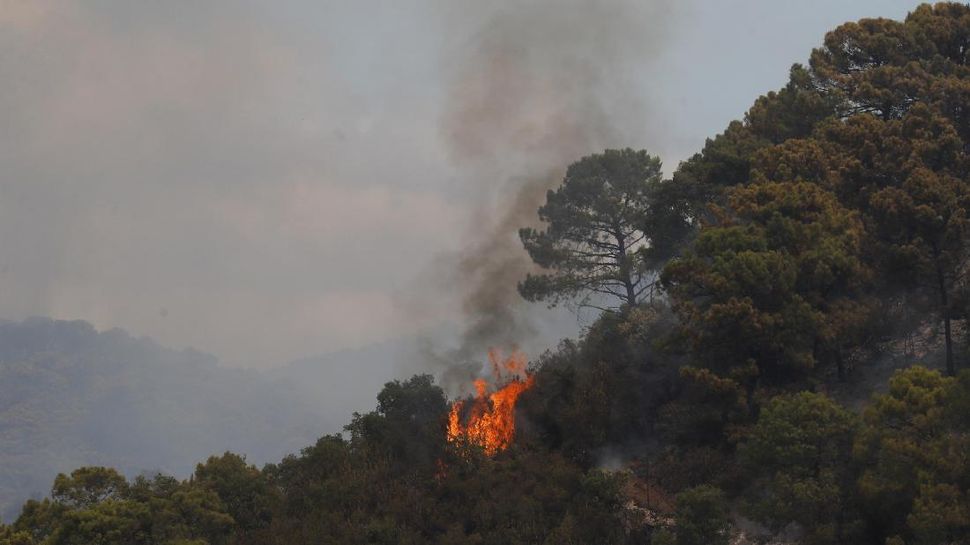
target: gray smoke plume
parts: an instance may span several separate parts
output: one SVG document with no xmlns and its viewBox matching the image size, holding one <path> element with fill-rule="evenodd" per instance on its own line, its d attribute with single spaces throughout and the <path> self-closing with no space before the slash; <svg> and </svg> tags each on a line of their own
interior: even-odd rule
<svg viewBox="0 0 970 545">
<path fill-rule="evenodd" d="M 444 359 L 460 362 L 482 357 L 489 346 L 514 347 L 526 341 L 537 332 L 532 315 L 515 287 L 533 267 L 516 234 L 519 228 L 538 224 L 536 209 L 544 202 L 546 191 L 559 185 L 568 163 L 607 147 L 648 145 L 650 117 L 646 92 L 634 82 L 648 69 L 670 26 L 671 12 L 669 2 L 547 0 L 506 3 L 500 8 L 479 7 L 472 10 L 441 6 L 447 26 L 469 30 L 471 38 L 447 45 L 454 53 L 440 128 L 465 191 L 473 193 L 482 205 L 472 219 L 464 251 L 448 257 L 449 284 L 461 293 L 465 321 L 458 348 Z"/>
</svg>

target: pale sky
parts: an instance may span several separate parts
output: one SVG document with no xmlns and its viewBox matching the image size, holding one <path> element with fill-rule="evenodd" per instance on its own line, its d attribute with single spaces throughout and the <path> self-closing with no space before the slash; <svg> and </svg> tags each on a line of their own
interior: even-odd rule
<svg viewBox="0 0 970 545">
<path fill-rule="evenodd" d="M 869 16 L 902 18 L 916 3 L 891 0 L 719 0 L 313 1 L 89 1 L 0 0 L 0 318 L 50 317 L 89 320 L 101 329 L 120 327 L 177 348 L 189 346 L 215 354 L 227 365 L 269 367 L 292 359 L 453 328 L 468 316 L 455 258 L 496 234 L 522 180 L 564 171 L 569 161 L 607 146 L 643 147 L 662 157 L 667 173 L 748 108 L 757 96 L 784 85 L 790 64 L 803 61 L 837 23 Z M 540 305 L 527 311 L 534 317 L 564 319 Z"/>
</svg>

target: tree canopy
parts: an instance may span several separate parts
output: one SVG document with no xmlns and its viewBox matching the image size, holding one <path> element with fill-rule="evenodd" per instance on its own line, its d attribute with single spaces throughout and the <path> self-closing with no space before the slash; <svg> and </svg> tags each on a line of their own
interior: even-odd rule
<svg viewBox="0 0 970 545">
<path fill-rule="evenodd" d="M 547 300 L 554 304 L 564 299 L 581 298 L 582 305 L 599 306 L 614 301 L 633 307 L 652 293 L 656 266 L 669 249 L 656 244 L 651 232 L 645 230 L 644 219 L 650 216 L 652 193 L 661 178 L 661 161 L 642 150 L 611 150 L 585 157 L 569 166 L 561 186 L 548 192 L 545 203 L 538 211 L 540 220 L 546 224 L 545 229 L 522 228 L 518 234 L 533 261 L 545 272 L 530 275 L 518 286 L 522 296 L 531 301 Z"/>
</svg>

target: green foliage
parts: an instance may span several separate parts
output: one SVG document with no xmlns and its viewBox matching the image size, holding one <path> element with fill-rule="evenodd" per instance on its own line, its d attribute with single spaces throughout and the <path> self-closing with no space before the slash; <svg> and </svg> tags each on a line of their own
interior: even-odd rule
<svg viewBox="0 0 970 545">
<path fill-rule="evenodd" d="M 661 182 L 655 190 L 656 210 L 673 213 L 665 218 L 666 225 L 681 227 L 672 231 L 680 237 L 671 237 L 671 241 L 683 243 L 692 229 L 698 227 L 701 221 L 709 221 L 714 218 L 709 209 L 712 203 L 723 203 L 725 190 L 749 182 L 753 164 L 760 151 L 793 138 L 802 138 L 810 134 L 818 123 L 836 113 L 835 102 L 831 97 L 818 93 L 810 71 L 797 64 L 791 68 L 789 84 L 778 92 L 771 92 L 757 99 L 742 121 L 732 121 L 724 132 L 707 141 L 702 151 L 680 164 L 672 179 Z"/>
<path fill-rule="evenodd" d="M 966 542 L 966 538 L 970 535 L 970 499 L 965 488 L 952 484 L 935 483 L 921 485 L 919 494 L 914 503 L 912 511 L 907 518 L 907 523 L 914 535 L 914 542 L 923 545 Z"/>
<path fill-rule="evenodd" d="M 675 519 L 676 523 L 674 544 L 679 545 L 728 545 L 730 536 L 729 531 L 728 507 L 723 491 L 711 486 L 703 485 L 685 490 L 677 495 Z M 658 541 L 663 542 L 668 537 L 660 537 Z"/>
<path fill-rule="evenodd" d="M 921 471 L 932 470 L 939 461 L 936 452 L 929 448 L 929 442 L 942 434 L 945 413 L 943 404 L 950 381 L 937 372 L 920 367 L 914 367 L 898 373 L 891 379 L 889 393 L 877 397 L 865 413 L 866 426 L 861 433 L 856 447 L 857 455 L 871 463 L 864 471 L 860 480 L 860 492 L 884 518 L 887 525 L 898 526 L 905 518 L 919 489 Z"/>
<path fill-rule="evenodd" d="M 449 409 L 441 387 L 435 385 L 431 375 L 417 375 L 404 382 L 396 381 L 387 383 L 378 396 L 378 407 L 376 411 L 362 415 L 355 414 L 352 422 L 345 428 L 351 435 L 351 447 L 369 456 L 387 456 L 389 461 L 400 471 L 433 472 L 435 468 L 435 461 L 440 458 L 445 447 L 444 417 Z"/>
<path fill-rule="evenodd" d="M 54 501 L 76 509 L 84 509 L 110 499 L 119 499 L 126 494 L 128 487 L 127 480 L 114 469 L 101 467 L 84 467 L 74 471 L 68 476 L 60 474 L 56 477 L 51 492 L 51 496 Z"/>
<path fill-rule="evenodd" d="M 806 530 L 806 543 L 822 544 L 835 543 L 856 543 L 858 524 L 853 516 L 852 496 L 854 485 L 851 451 L 856 425 L 855 417 L 824 395 L 806 392 L 789 396 L 780 396 L 771 400 L 761 412 L 748 440 L 741 448 L 740 455 L 750 476 L 750 510 L 754 518 L 768 524 L 777 532 L 794 521 Z"/>
<path fill-rule="evenodd" d="M 968 402 L 966 385 L 970 380 L 967 371 L 955 379 L 921 367 L 914 367 L 898 373 L 891 379 L 889 392 L 875 398 L 865 414 L 865 425 L 854 450 L 865 467 L 859 481 L 859 490 L 872 526 L 877 534 L 902 536 L 918 543 L 937 543 L 970 535 L 970 520 L 966 516 L 970 505 L 964 492 L 970 484 L 970 437 L 967 433 L 965 413 L 959 412 Z"/>
<path fill-rule="evenodd" d="M 204 463 L 197 466 L 193 479 L 194 483 L 203 490 L 211 491 L 221 502 L 226 512 L 234 521 L 236 527 L 243 531 L 248 531 L 267 527 L 272 519 L 272 511 L 278 499 L 275 491 L 266 477 L 254 466 L 247 464 L 245 458 L 227 451 L 220 457 L 211 457 Z M 200 496 L 193 498 L 183 498 L 183 501 L 193 501 L 202 507 L 209 507 L 205 504 L 209 498 Z"/>
<path fill-rule="evenodd" d="M 54 485 L 53 500 L 28 501 L 15 523 L 0 536 L 0 545 L 67 545 L 98 544 L 105 545 L 194 544 L 215 545 L 227 543 L 230 531 L 236 524 L 233 518 L 225 512 L 224 502 L 217 494 L 190 481 L 182 482 L 161 474 L 151 478 L 140 477 L 130 484 L 114 470 L 103 468 L 81 468 L 69 476 L 59 475 Z"/>
<path fill-rule="evenodd" d="M 862 113 L 872 113 L 884 119 L 900 118 L 915 103 L 930 104 L 948 113 L 951 105 L 967 98 L 967 77 L 970 72 L 966 55 L 966 37 L 970 7 L 956 2 L 942 2 L 935 5 L 924 4 L 916 9 L 902 22 L 885 19 L 867 19 L 842 25 L 826 35 L 823 47 L 813 51 L 810 62 L 815 82 L 822 92 L 838 100 L 840 113 L 844 116 Z"/>
<path fill-rule="evenodd" d="M 639 441 L 652 432 L 660 407 L 670 400 L 677 369 L 672 357 L 664 353 L 655 341 L 666 336 L 674 325 L 671 311 L 661 303 L 634 307 L 624 314 L 604 313 L 589 329 L 580 343 L 564 341 L 555 352 L 547 353 L 540 359 L 533 388 L 523 395 L 520 411 L 531 425 L 522 435 L 522 439 L 537 441 L 547 448 L 555 448 L 586 467 L 597 463 L 599 451 L 608 445 L 616 446 Z"/>
<path fill-rule="evenodd" d="M 847 207 L 860 211 L 865 221 L 870 263 L 880 269 L 878 276 L 885 297 L 902 288 L 903 309 L 916 306 L 931 310 L 943 324 L 946 364 L 949 375 L 956 374 L 952 321 L 958 313 L 954 301 L 966 287 L 960 283 L 968 260 L 970 188 L 970 159 L 967 144 L 970 134 L 966 104 L 970 96 L 970 72 L 965 51 L 970 7 L 960 4 L 922 5 L 901 22 L 884 19 L 868 19 L 843 25 L 826 35 L 825 45 L 812 53 L 809 72 L 817 91 L 835 103 L 841 119 L 819 124 L 808 138 L 763 151 L 758 157 L 764 168 L 754 174 L 778 181 L 813 181 L 835 192 Z"/>
<path fill-rule="evenodd" d="M 804 385 L 821 366 L 838 366 L 841 347 L 857 336 L 870 311 L 860 293 L 869 274 L 859 257 L 862 228 L 857 216 L 842 207 L 834 196 L 813 183 L 783 184 L 771 182 L 733 188 L 730 199 L 733 216 L 723 216 L 719 222 L 702 229 L 690 252 L 666 266 L 662 279 L 682 320 L 682 335 L 698 364 L 737 384 L 752 414 L 756 408 L 754 395 L 758 387 L 788 387 Z"/>
<path fill-rule="evenodd" d="M 673 531 L 667 528 L 661 528 L 653 533 L 650 543 L 652 545 L 677 545 L 677 536 Z"/>
</svg>

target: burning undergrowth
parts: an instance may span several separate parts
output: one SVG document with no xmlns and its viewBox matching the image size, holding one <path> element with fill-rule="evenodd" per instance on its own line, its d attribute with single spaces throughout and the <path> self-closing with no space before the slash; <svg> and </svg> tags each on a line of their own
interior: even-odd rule
<svg viewBox="0 0 970 545">
<path fill-rule="evenodd" d="M 499 350 L 491 349 L 488 353 L 492 376 L 490 381 L 483 378 L 474 379 L 475 396 L 455 401 L 451 407 L 448 420 L 447 435 L 449 442 L 476 446 L 482 448 L 487 456 L 492 456 L 510 446 L 515 434 L 515 411 L 517 399 L 534 384 L 534 376 L 526 370 L 527 358 L 523 352 L 514 349 L 508 358 L 504 358 Z"/>
</svg>

